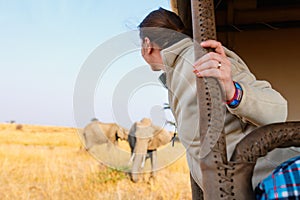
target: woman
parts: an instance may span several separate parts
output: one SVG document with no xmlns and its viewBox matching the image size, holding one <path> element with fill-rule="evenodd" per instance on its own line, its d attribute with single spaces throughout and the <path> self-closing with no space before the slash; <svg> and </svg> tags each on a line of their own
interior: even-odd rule
<svg viewBox="0 0 300 200">
<path fill-rule="evenodd" d="M 225 122 L 225 131 L 227 143 L 227 151 L 230 157 L 236 144 L 248 133 L 257 127 L 271 123 L 280 122 L 285 121 L 287 116 L 287 102 L 279 93 L 274 90 L 268 82 L 256 80 L 255 76 L 251 73 L 245 63 L 233 52 L 222 46 L 220 42 L 211 40 L 201 43 L 202 48 L 212 48 L 216 51 L 206 54 L 194 63 L 194 45 L 192 39 L 185 34 L 185 29 L 183 24 L 179 17 L 174 13 L 161 8 L 152 12 L 143 20 L 139 26 L 142 45 L 141 53 L 146 62 L 151 66 L 152 70 L 157 71 L 164 70 L 165 84 L 169 92 L 169 103 L 177 123 L 179 136 L 180 140 L 186 149 L 187 160 L 190 168 L 192 185 L 196 183 L 200 187 L 202 187 L 201 172 L 199 164 L 200 152 L 200 140 L 198 123 L 199 119 L 197 100 L 196 81 L 196 77 L 215 77 L 220 81 L 225 92 L 227 108 Z M 267 172 L 257 170 L 262 173 L 256 173 L 253 181 L 255 186 L 262 177 L 266 177 Z M 262 168 L 264 169 L 273 168 L 272 163 L 264 162 Z M 195 192 L 193 189 L 193 198 L 195 198 Z"/>
</svg>

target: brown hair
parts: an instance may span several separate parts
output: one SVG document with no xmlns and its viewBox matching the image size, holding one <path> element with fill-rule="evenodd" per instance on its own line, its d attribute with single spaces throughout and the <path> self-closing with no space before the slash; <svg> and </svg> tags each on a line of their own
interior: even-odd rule
<svg viewBox="0 0 300 200">
<path fill-rule="evenodd" d="M 147 15 L 138 27 L 139 27 L 140 31 L 140 38 L 143 39 L 147 36 L 150 40 L 150 41 L 154 42 L 159 45 L 162 49 L 166 48 L 179 41 L 187 37 L 184 25 L 179 16 L 172 12 L 164 9 L 163 8 L 159 8 L 158 10 L 153 11 Z"/>
</svg>

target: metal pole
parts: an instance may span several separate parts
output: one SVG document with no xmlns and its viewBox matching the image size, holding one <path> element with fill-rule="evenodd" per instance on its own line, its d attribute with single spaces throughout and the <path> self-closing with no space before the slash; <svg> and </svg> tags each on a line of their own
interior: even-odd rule
<svg viewBox="0 0 300 200">
<path fill-rule="evenodd" d="M 220 137 L 224 127 L 225 113 L 226 109 L 224 103 L 223 92 L 218 80 L 214 78 L 197 78 L 197 96 L 199 108 L 200 117 L 199 121 L 201 144 L 201 158 L 205 157 L 211 150 L 215 146 L 217 142 Z M 195 55 L 195 60 L 199 59 L 202 56 L 210 51 L 213 51 L 213 49 L 203 49 L 199 44 L 203 41 L 210 39 L 216 40 L 216 30 L 214 9 L 214 5 L 213 0 L 191 0 L 192 15 L 193 23 L 193 32 Z M 226 145 L 221 149 L 225 152 L 224 162 L 228 161 L 227 160 L 226 155 Z M 224 137 L 224 143 L 225 141 L 225 135 Z"/>
</svg>

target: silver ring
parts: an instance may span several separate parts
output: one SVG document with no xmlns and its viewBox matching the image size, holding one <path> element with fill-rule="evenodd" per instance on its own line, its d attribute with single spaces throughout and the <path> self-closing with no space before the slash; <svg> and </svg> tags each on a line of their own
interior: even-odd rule
<svg viewBox="0 0 300 200">
<path fill-rule="evenodd" d="M 218 69 L 220 69 L 222 66 L 221 62 L 219 62 L 217 68 Z"/>
</svg>

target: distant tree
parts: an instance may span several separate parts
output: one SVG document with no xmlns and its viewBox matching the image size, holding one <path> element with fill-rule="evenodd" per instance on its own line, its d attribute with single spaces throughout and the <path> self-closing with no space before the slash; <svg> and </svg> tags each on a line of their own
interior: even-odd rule
<svg viewBox="0 0 300 200">
<path fill-rule="evenodd" d="M 166 119 L 166 124 L 170 124 L 170 125 L 174 126 L 175 130 L 174 131 L 174 135 L 172 139 L 172 146 L 174 146 L 174 142 L 177 141 L 178 141 L 177 132 L 177 126 L 176 122 L 171 121 L 167 120 Z M 167 109 L 171 109 L 170 105 L 168 103 L 164 103 L 164 107 L 162 107 L 166 110 Z"/>
<path fill-rule="evenodd" d="M 162 108 L 167 109 L 171 109 L 169 104 L 168 103 L 164 103 L 164 107 Z"/>
<path fill-rule="evenodd" d="M 92 122 L 95 121 L 100 121 L 96 118 L 92 118 L 91 120 Z"/>
<path fill-rule="evenodd" d="M 175 127 L 175 131 L 177 128 L 177 127 L 176 123 L 172 121 L 166 120 L 166 124 L 169 124 Z M 171 109 L 169 104 L 168 103 L 164 103 L 164 107 L 163 108 L 164 110 L 169 109 Z"/>
</svg>

